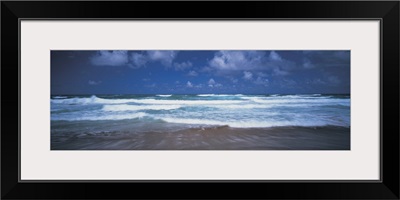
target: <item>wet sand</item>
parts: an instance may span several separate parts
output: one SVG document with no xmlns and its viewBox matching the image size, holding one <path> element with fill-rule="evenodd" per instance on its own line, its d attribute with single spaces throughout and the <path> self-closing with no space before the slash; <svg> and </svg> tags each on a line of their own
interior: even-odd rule
<svg viewBox="0 0 400 200">
<path fill-rule="evenodd" d="M 231 128 L 227 126 L 220 126 L 218 127 L 196 128 L 186 129 L 174 132 L 153 132 L 137 133 L 124 130 L 120 131 L 106 132 L 94 134 L 90 133 L 84 133 L 71 135 L 65 134 L 51 134 L 51 150 L 350 150 L 350 128 L 330 126 L 322 127 L 285 127 L 263 128 Z"/>
</svg>

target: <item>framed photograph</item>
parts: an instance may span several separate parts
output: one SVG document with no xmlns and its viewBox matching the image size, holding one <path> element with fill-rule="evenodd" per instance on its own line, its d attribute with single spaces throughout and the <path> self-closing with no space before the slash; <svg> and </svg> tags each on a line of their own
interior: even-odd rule
<svg viewBox="0 0 400 200">
<path fill-rule="evenodd" d="M 162 198 L 203 198 L 364 199 L 399 199 L 399 1 L 376 2 L 274 2 L 270 1 L 248 2 L 95 2 L 20 2 L 2 1 L 2 37 L 3 107 L 1 194 L 3 199 Z M 148 190 L 168 188 L 170 192 L 149 194 Z M 266 187 L 268 192 L 256 191 L 254 186 Z M 18 75 L 18 85 L 11 77 Z M 206 192 L 198 192 L 199 187 Z M 197 8 L 188 10 L 178 8 Z"/>
</svg>

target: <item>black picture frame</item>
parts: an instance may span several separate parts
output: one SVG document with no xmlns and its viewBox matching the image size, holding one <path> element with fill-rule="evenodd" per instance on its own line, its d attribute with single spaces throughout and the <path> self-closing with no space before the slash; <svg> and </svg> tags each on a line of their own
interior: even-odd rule
<svg viewBox="0 0 400 200">
<path fill-rule="evenodd" d="M 180 1 L 170 2 L 162 1 L 158 2 L 152 1 L 145 2 L 133 1 L 85 1 L 56 2 L 46 1 L 1 1 L 1 45 L 2 99 L 1 156 L 1 199 L 158 199 L 195 199 L 211 198 L 244 199 L 258 198 L 267 199 L 399 199 L 399 13 L 400 3 L 396 1 L 355 1 L 351 2 L 339 1 L 284 1 L 280 2 L 272 1 L 258 1 L 250 2 L 228 1 L 213 2 L 209 1 L 197 2 L 188 2 Z M 272 182 L 262 181 L 187 181 L 105 182 L 101 183 L 93 181 L 89 182 L 66 181 L 60 182 L 19 182 L 19 141 L 18 134 L 20 130 L 20 95 L 19 52 L 20 48 L 19 39 L 19 24 L 21 18 L 26 19 L 177 19 L 181 20 L 196 19 L 208 20 L 219 19 L 312 19 L 316 20 L 325 19 L 345 20 L 352 19 L 379 19 L 381 23 L 381 130 L 381 181 L 334 182 L 302 181 L 297 182 L 277 181 Z"/>
</svg>

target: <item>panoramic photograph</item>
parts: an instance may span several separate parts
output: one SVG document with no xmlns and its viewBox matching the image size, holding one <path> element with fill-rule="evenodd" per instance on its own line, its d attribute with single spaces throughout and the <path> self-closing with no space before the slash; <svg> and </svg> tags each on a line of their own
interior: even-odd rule
<svg viewBox="0 0 400 200">
<path fill-rule="evenodd" d="M 51 137 L 50 143 L 51 150 L 350 150 L 350 95 L 350 50 L 100 50 L 51 50 L 51 90 L 50 99 Z"/>
</svg>

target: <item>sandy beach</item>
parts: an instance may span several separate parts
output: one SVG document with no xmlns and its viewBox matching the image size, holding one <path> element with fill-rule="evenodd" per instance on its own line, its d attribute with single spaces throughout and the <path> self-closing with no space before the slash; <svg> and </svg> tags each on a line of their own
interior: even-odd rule
<svg viewBox="0 0 400 200">
<path fill-rule="evenodd" d="M 128 130 L 105 132 L 95 134 L 91 133 L 84 133 L 69 135 L 58 134 L 51 137 L 51 150 L 350 150 L 350 128 L 332 126 L 316 127 L 283 127 L 261 128 L 232 128 L 228 126 L 216 126 L 214 127 L 192 128 L 171 132 L 149 132 L 139 133 L 127 131 Z"/>
</svg>

